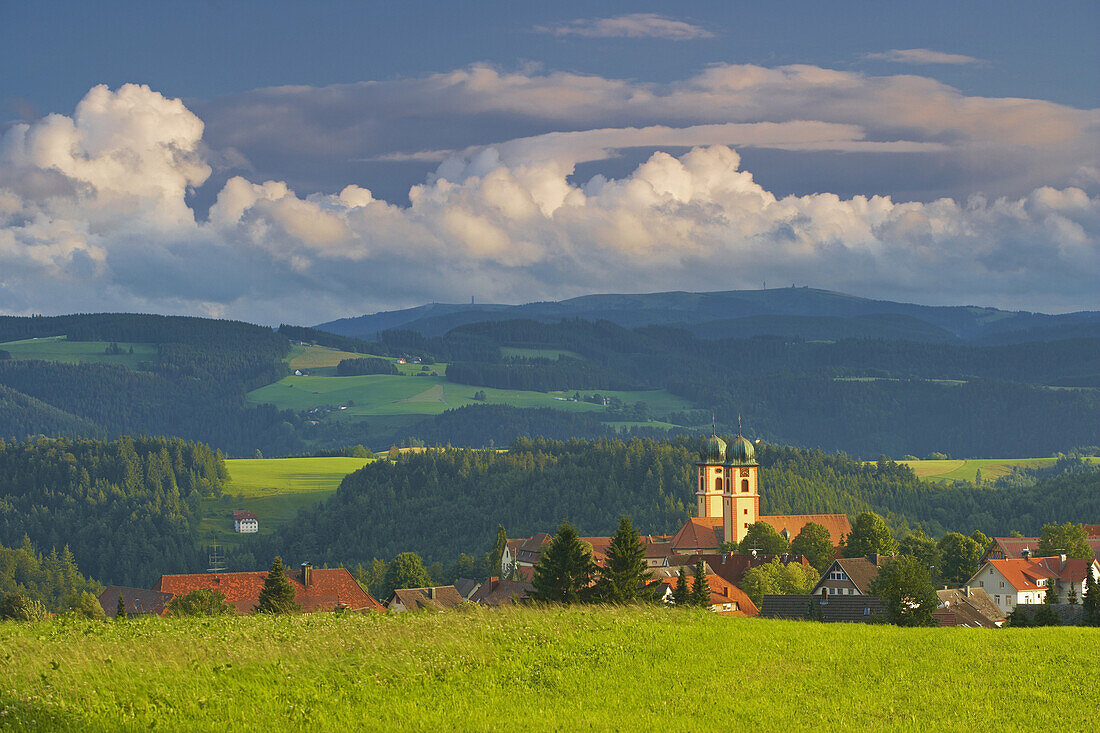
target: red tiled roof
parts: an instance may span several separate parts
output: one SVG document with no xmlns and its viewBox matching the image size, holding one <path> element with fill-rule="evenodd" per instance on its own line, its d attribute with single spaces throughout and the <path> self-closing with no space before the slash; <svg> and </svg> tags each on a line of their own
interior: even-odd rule
<svg viewBox="0 0 1100 733">
<path fill-rule="evenodd" d="M 1083 525 L 1087 535 L 1090 538 L 1096 538 L 1100 539 L 1100 524 L 1087 524 Z"/>
<path fill-rule="evenodd" d="M 295 600 L 305 612 L 330 611 L 340 604 L 345 604 L 348 609 L 384 611 L 384 607 L 367 593 L 363 591 L 346 568 L 330 569 L 313 569 L 310 588 L 302 586 L 300 571 L 288 571 L 286 575 L 296 591 Z M 255 572 L 245 572 L 172 575 L 162 575 L 152 590 L 175 595 L 182 595 L 202 588 L 221 592 L 229 603 L 236 607 L 238 614 L 249 614 L 255 608 L 268 571 Z"/>
<path fill-rule="evenodd" d="M 1037 554 L 1040 541 L 1039 537 L 999 537 L 994 539 L 994 544 L 990 547 L 989 552 L 998 547 L 1006 558 L 1022 558 L 1024 549 L 1028 549 L 1033 557 Z M 1086 540 L 1096 557 L 1100 559 L 1100 536 L 1090 537 Z"/>
<path fill-rule="evenodd" d="M 233 510 L 233 520 L 253 519 L 257 519 L 258 521 L 258 516 L 251 512 L 246 510 Z"/>
<path fill-rule="evenodd" d="M 831 541 L 835 548 L 839 546 L 841 538 L 851 532 L 851 527 L 847 516 L 842 514 L 808 514 L 804 515 L 759 515 L 758 520 L 769 524 L 781 534 L 786 530 L 789 535 L 788 540 L 793 540 L 806 524 L 813 522 L 821 525 L 829 530 Z"/>
<path fill-rule="evenodd" d="M 756 616 L 759 612 L 752 600 L 740 588 L 717 575 L 706 575 L 710 592 L 710 603 L 712 607 L 717 605 L 719 613 L 732 613 L 733 615 Z M 737 603 L 736 611 L 726 612 L 722 610 L 722 606 L 727 603 Z"/>
<path fill-rule="evenodd" d="M 1011 558 L 987 561 L 1018 591 L 1033 590 L 1045 590 L 1046 586 L 1039 586 L 1036 581 L 1043 579 L 1055 579 L 1062 582 L 1071 582 L 1078 583 L 1086 579 L 1086 569 L 1097 562 L 1074 558 L 1068 559 L 1063 563 L 1060 557 L 1044 557 L 1031 559 Z"/>
<path fill-rule="evenodd" d="M 776 559 L 785 565 L 793 562 L 807 566 L 811 564 L 800 555 L 779 555 L 759 554 L 755 556 L 748 554 L 725 553 L 727 554 L 699 554 L 714 572 L 735 585 L 741 581 L 748 569 L 766 564 Z"/>
<path fill-rule="evenodd" d="M 672 539 L 672 547 L 676 553 L 695 552 L 702 550 L 717 550 L 720 544 L 718 536 L 722 529 L 723 519 L 719 517 L 691 517 Z"/>
</svg>

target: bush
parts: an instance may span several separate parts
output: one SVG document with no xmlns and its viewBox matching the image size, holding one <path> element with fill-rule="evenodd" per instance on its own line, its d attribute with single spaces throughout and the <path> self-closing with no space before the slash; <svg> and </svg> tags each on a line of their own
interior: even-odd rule
<svg viewBox="0 0 1100 733">
<path fill-rule="evenodd" d="M 104 619 L 106 615 L 100 604 L 96 595 L 88 591 L 84 591 L 67 599 L 68 613 L 74 617 L 95 620 Z"/>
<path fill-rule="evenodd" d="M 213 591 L 209 589 L 199 589 L 174 598 L 168 603 L 167 615 L 175 617 L 204 617 L 236 614 L 236 608 L 232 605 L 227 603 L 224 595 L 219 591 Z"/>
<path fill-rule="evenodd" d="M 0 620 L 29 621 L 36 621 L 48 619 L 50 614 L 44 605 L 39 601 L 30 599 L 19 593 L 13 593 L 0 600 Z"/>
</svg>

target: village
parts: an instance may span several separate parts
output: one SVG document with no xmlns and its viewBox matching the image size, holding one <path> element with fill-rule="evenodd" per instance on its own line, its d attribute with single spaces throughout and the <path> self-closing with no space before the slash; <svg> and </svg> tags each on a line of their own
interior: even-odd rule
<svg viewBox="0 0 1100 733">
<path fill-rule="evenodd" d="M 695 512 L 674 535 L 638 535 L 639 555 L 644 561 L 643 597 L 671 606 L 683 603 L 689 577 L 695 604 L 719 615 L 862 623 L 886 623 L 892 619 L 888 601 L 875 587 L 881 571 L 899 558 L 895 555 L 873 552 L 865 556 L 843 556 L 858 534 L 844 514 L 766 515 L 760 513 L 760 469 L 752 442 L 739 433 L 729 446 L 715 434 L 705 441 L 696 464 Z M 1100 524 L 1082 525 L 1093 558 L 1067 557 L 1064 551 L 1040 556 L 1041 537 L 994 537 L 984 547 L 975 572 L 960 586 L 935 589 L 934 625 L 1000 629 L 1012 618 L 1017 626 L 1054 613 L 1058 623 L 1081 624 L 1090 590 L 1100 582 Z M 524 538 L 508 538 L 500 549 L 498 574 L 485 578 L 462 578 L 449 585 L 394 589 L 386 598 L 374 599 L 346 568 L 315 568 L 307 561 L 285 573 L 301 612 L 404 612 L 451 609 L 467 603 L 491 607 L 531 602 L 536 596 L 535 574 L 555 537 L 545 532 Z M 149 589 L 109 586 L 98 598 L 106 616 L 166 615 L 173 600 L 200 591 L 219 594 L 239 614 L 251 614 L 258 606 L 269 571 L 227 572 L 216 567 L 205 573 L 164 575 Z M 755 569 L 788 567 L 801 577 L 818 578 L 807 593 L 764 594 L 755 602 L 745 590 L 746 579 Z M 790 552 L 769 553 L 754 544 L 757 530 L 771 531 L 789 543 L 808 528 L 818 533 L 832 552 L 816 570 L 805 555 Z M 608 570 L 614 537 L 579 537 L 598 574 Z M 235 532 L 256 533 L 259 518 L 248 511 L 233 512 Z"/>
</svg>

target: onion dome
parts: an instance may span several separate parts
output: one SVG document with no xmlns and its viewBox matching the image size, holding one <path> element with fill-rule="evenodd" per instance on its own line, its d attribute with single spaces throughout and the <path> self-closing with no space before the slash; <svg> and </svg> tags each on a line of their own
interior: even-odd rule
<svg viewBox="0 0 1100 733">
<path fill-rule="evenodd" d="M 727 462 L 731 465 L 736 465 L 740 466 L 749 465 L 756 465 L 755 452 L 753 444 L 740 433 L 734 440 L 726 452 Z"/>
<path fill-rule="evenodd" d="M 714 435 L 712 435 L 706 442 L 700 456 L 703 462 L 718 463 L 723 463 L 726 459 L 726 442 Z"/>
</svg>

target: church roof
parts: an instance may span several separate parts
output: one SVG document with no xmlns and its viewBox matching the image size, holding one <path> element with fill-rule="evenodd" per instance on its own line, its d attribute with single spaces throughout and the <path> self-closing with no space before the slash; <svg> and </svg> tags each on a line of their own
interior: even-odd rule
<svg viewBox="0 0 1100 733">
<path fill-rule="evenodd" d="M 824 526 L 830 532 L 830 539 L 834 547 L 838 547 L 843 536 L 851 533 L 851 527 L 848 517 L 842 514 L 806 514 L 802 515 L 763 515 L 758 517 L 758 521 L 766 522 L 782 535 L 786 531 L 788 541 L 793 540 L 799 533 L 805 525 L 811 522 Z"/>
<path fill-rule="evenodd" d="M 672 539 L 672 547 L 678 553 L 686 551 L 710 550 L 717 551 L 720 544 L 719 536 L 723 526 L 723 517 L 691 517 Z"/>
<path fill-rule="evenodd" d="M 723 463 L 726 459 L 726 445 L 725 441 L 713 434 L 706 442 L 700 454 L 701 462 L 712 463 Z"/>
<path fill-rule="evenodd" d="M 741 434 L 738 435 L 726 450 L 726 461 L 727 465 L 740 466 L 753 466 L 758 465 L 755 456 L 755 449 L 751 442 Z"/>
</svg>

